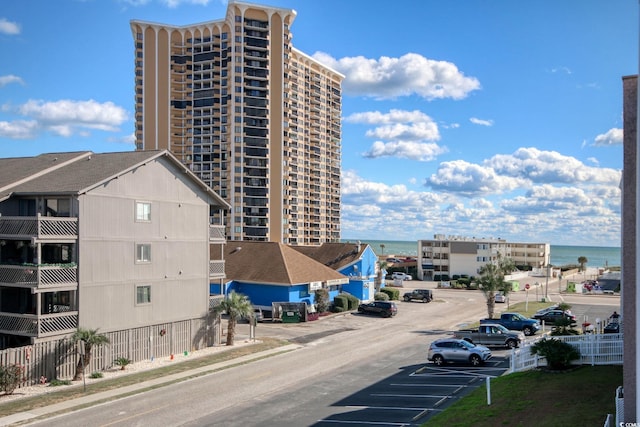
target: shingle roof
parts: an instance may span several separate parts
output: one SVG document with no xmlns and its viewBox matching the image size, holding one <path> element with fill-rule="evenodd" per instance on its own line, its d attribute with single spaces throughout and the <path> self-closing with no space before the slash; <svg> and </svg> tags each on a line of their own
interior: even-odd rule
<svg viewBox="0 0 640 427">
<path fill-rule="evenodd" d="M 69 161 L 89 155 L 89 152 L 70 152 L 66 153 L 54 153 L 42 154 L 34 157 L 12 158 L 0 158 L 0 191 L 4 192 L 7 187 L 12 187 L 36 175 L 47 172 L 66 165 Z"/>
<path fill-rule="evenodd" d="M 258 283 L 291 285 L 330 280 L 345 279 L 345 276 L 330 268 L 281 243 L 273 242 L 229 241 L 225 246 L 225 271 L 228 279 L 233 280 Z"/>
<path fill-rule="evenodd" d="M 127 152 L 104 153 L 98 154 L 88 152 L 43 154 L 39 156 L 14 159 L 0 159 L 0 184 L 5 184 L 0 187 L 0 200 L 12 194 L 79 194 L 89 190 L 138 166 L 162 156 L 166 157 L 177 167 L 185 168 L 173 155 L 166 151 L 131 151 Z M 192 173 L 185 169 L 188 175 L 196 181 L 202 184 L 202 189 L 209 193 L 221 206 L 230 207 L 225 201 Z"/>
<path fill-rule="evenodd" d="M 338 270 L 343 267 L 354 262 L 360 258 L 367 245 L 362 243 L 325 243 L 320 246 L 293 246 L 292 248 L 301 253 L 335 270 Z"/>
</svg>

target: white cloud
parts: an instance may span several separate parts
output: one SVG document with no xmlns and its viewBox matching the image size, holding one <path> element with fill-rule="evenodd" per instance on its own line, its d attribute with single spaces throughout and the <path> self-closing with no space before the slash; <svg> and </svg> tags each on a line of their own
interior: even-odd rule
<svg viewBox="0 0 640 427">
<path fill-rule="evenodd" d="M 111 132 L 119 131 L 118 127 L 127 120 L 126 110 L 110 102 L 100 103 L 93 100 L 85 101 L 62 100 L 54 102 L 47 102 L 39 100 L 31 100 L 19 107 L 19 112 L 23 115 L 36 119 L 42 127 L 50 130 L 62 136 L 68 136 L 72 135 L 82 128 L 87 129 L 93 129 Z"/>
<path fill-rule="evenodd" d="M 623 145 L 623 129 L 617 128 L 613 128 L 609 130 L 604 134 L 596 136 L 594 144 L 596 146 L 602 146 Z"/>
<path fill-rule="evenodd" d="M 184 4 L 189 4 L 205 6 L 208 5 L 208 4 L 210 0 L 162 0 L 162 2 L 170 8 L 175 8 L 183 5 Z"/>
<path fill-rule="evenodd" d="M 39 100 L 31 100 L 16 108 L 6 104 L 2 106 L 2 111 L 17 113 L 29 119 L 10 122 L 1 122 L 0 129 L 0 134 L 5 137 L 15 139 L 36 138 L 41 131 L 48 131 L 63 137 L 69 137 L 74 135 L 89 136 L 91 130 L 98 130 L 108 132 L 118 132 L 120 127 L 127 119 L 127 112 L 122 108 L 117 106 L 111 102 L 100 103 L 93 100 L 85 101 L 62 100 L 54 102 L 47 102 Z"/>
<path fill-rule="evenodd" d="M 10 35 L 15 35 L 20 34 L 21 30 L 19 24 L 9 21 L 5 18 L 0 18 L 0 33 Z"/>
<path fill-rule="evenodd" d="M 0 137 L 11 139 L 30 139 L 34 138 L 37 134 L 38 128 L 38 123 L 33 120 L 29 121 L 16 121 L 10 122 L 4 121 L 0 121 Z"/>
<path fill-rule="evenodd" d="M 435 159 L 440 155 L 448 151 L 447 149 L 434 143 L 424 143 L 409 141 L 399 141 L 387 142 L 375 141 L 369 150 L 362 155 L 367 158 L 390 157 L 405 158 L 420 161 L 431 161 Z"/>
<path fill-rule="evenodd" d="M 9 84 L 16 83 L 20 84 L 24 84 L 24 82 L 20 77 L 13 75 L 7 75 L 3 76 L 0 76 L 0 88 Z"/>
<path fill-rule="evenodd" d="M 591 167 L 586 165 L 573 157 L 566 156 L 554 151 L 544 151 L 532 147 L 528 148 L 520 148 L 512 154 L 502 155 L 496 155 L 482 164 L 491 168 L 501 175 L 527 179 L 535 183 L 560 183 L 574 185 L 581 182 L 604 183 L 612 185 L 619 185 L 622 172 L 612 169 Z"/>
<path fill-rule="evenodd" d="M 425 141 L 435 141 L 440 139 L 438 127 L 431 117 L 417 110 L 412 111 L 398 110 L 390 110 L 387 114 L 377 111 L 356 113 L 344 118 L 344 122 L 380 125 L 365 132 L 365 136 L 372 138 L 380 139 L 384 141 L 376 141 L 364 155 L 369 158 L 388 157 L 406 158 L 421 161 L 431 161 L 439 155 L 448 151 L 446 147 L 442 147 L 434 143 Z"/>
<path fill-rule="evenodd" d="M 413 191 L 402 185 L 389 185 L 364 179 L 354 171 L 342 171 L 342 231 L 344 237 L 355 237 L 371 235 L 371 230 L 376 230 L 376 240 L 414 240 L 431 236 L 435 233 L 476 237 L 499 237 L 514 241 L 533 242 L 570 242 L 577 245 L 619 245 L 621 228 L 620 221 L 620 189 L 613 185 L 581 183 L 571 186 L 551 184 L 532 185 L 523 192 L 505 193 L 493 198 L 461 192 L 445 191 Z M 486 185 L 502 185 L 516 181 L 512 176 L 502 177 L 494 171 L 488 172 L 478 165 L 466 165 L 462 163 L 457 164 L 463 180 L 470 176 L 474 176 Z M 454 172 L 453 167 L 447 167 L 447 171 Z"/>
<path fill-rule="evenodd" d="M 474 164 L 461 160 L 456 160 L 441 163 L 436 173 L 427 179 L 427 186 L 435 190 L 452 192 L 467 196 L 474 196 L 492 194 L 498 194 L 527 186 L 527 180 L 517 177 L 506 176 L 498 174 L 495 170 L 490 167 Z"/>
<path fill-rule="evenodd" d="M 487 127 L 493 126 L 493 120 L 486 120 L 473 117 L 469 119 L 471 123 L 483 126 L 489 126 Z"/>
<path fill-rule="evenodd" d="M 572 72 L 569 68 L 564 66 L 560 66 L 560 67 L 553 68 L 549 71 L 552 73 L 559 73 L 572 74 Z"/>
<path fill-rule="evenodd" d="M 480 82 L 475 77 L 467 77 L 452 63 L 444 61 L 436 61 L 414 53 L 408 53 L 398 58 L 384 57 L 377 59 L 372 59 L 361 56 L 336 59 L 328 54 L 321 52 L 317 52 L 312 56 L 317 60 L 345 75 L 343 86 L 344 93 L 348 95 L 372 97 L 378 99 L 391 99 L 403 96 L 416 95 L 429 100 L 445 98 L 460 99 L 467 97 L 470 92 L 480 89 Z"/>
</svg>

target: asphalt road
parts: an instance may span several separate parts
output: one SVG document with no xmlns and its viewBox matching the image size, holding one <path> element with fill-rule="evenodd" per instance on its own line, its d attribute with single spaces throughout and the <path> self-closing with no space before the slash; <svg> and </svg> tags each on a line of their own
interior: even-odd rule
<svg viewBox="0 0 640 427">
<path fill-rule="evenodd" d="M 495 359 L 482 368 L 460 367 L 436 368 L 426 362 L 426 352 L 429 341 L 447 335 L 449 331 L 474 322 L 487 314 L 484 299 L 480 292 L 436 289 L 434 301 L 428 304 L 398 302 L 399 312 L 396 317 L 389 319 L 350 313 L 301 324 L 264 323 L 257 326 L 256 337 L 281 337 L 301 345 L 297 350 L 148 392 L 54 418 L 36 425 L 59 426 L 239 426 L 262 425 L 294 426 L 363 425 L 417 425 L 482 383 L 484 377 L 500 375 L 506 368 L 506 350 L 494 351 Z M 577 295 L 569 298 L 576 316 L 607 316 L 614 310 L 619 310 L 619 297 Z M 243 324 L 238 331 L 240 337 L 249 335 L 249 325 Z M 527 299 L 523 292 L 512 295 L 511 302 Z M 425 283 L 413 282 L 407 286 L 422 287 Z"/>
</svg>

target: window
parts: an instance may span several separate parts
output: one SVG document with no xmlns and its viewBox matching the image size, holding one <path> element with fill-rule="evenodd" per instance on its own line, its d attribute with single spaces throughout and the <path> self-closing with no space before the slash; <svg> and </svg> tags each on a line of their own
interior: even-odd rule
<svg viewBox="0 0 640 427">
<path fill-rule="evenodd" d="M 151 245 L 149 244 L 136 244 L 136 262 L 139 263 L 147 263 L 151 262 L 151 257 L 150 253 L 151 249 Z"/>
<path fill-rule="evenodd" d="M 149 285 L 139 285 L 141 286 L 136 286 L 136 305 L 149 304 L 151 303 L 151 293 L 150 295 L 151 286 Z"/>
<path fill-rule="evenodd" d="M 136 222 L 151 222 L 150 212 L 151 208 L 151 203 L 147 202 L 136 202 L 135 213 L 135 218 Z"/>
<path fill-rule="evenodd" d="M 44 215 L 54 217 L 70 217 L 70 199 L 45 199 L 45 207 L 46 211 Z"/>
</svg>

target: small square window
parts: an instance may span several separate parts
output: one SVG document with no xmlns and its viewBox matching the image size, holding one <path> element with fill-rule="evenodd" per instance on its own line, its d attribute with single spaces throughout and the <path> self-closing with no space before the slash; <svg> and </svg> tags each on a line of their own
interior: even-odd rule
<svg viewBox="0 0 640 427">
<path fill-rule="evenodd" d="M 151 303 L 151 293 L 150 295 L 151 286 L 149 285 L 139 285 L 141 286 L 136 286 L 136 305 L 149 304 Z"/>
<path fill-rule="evenodd" d="M 147 263 L 151 262 L 151 254 L 150 256 L 151 249 L 151 245 L 149 244 L 136 244 L 136 262 L 139 263 Z"/>
<path fill-rule="evenodd" d="M 151 202 L 136 202 L 135 213 L 135 218 L 136 222 L 151 222 Z"/>
</svg>

